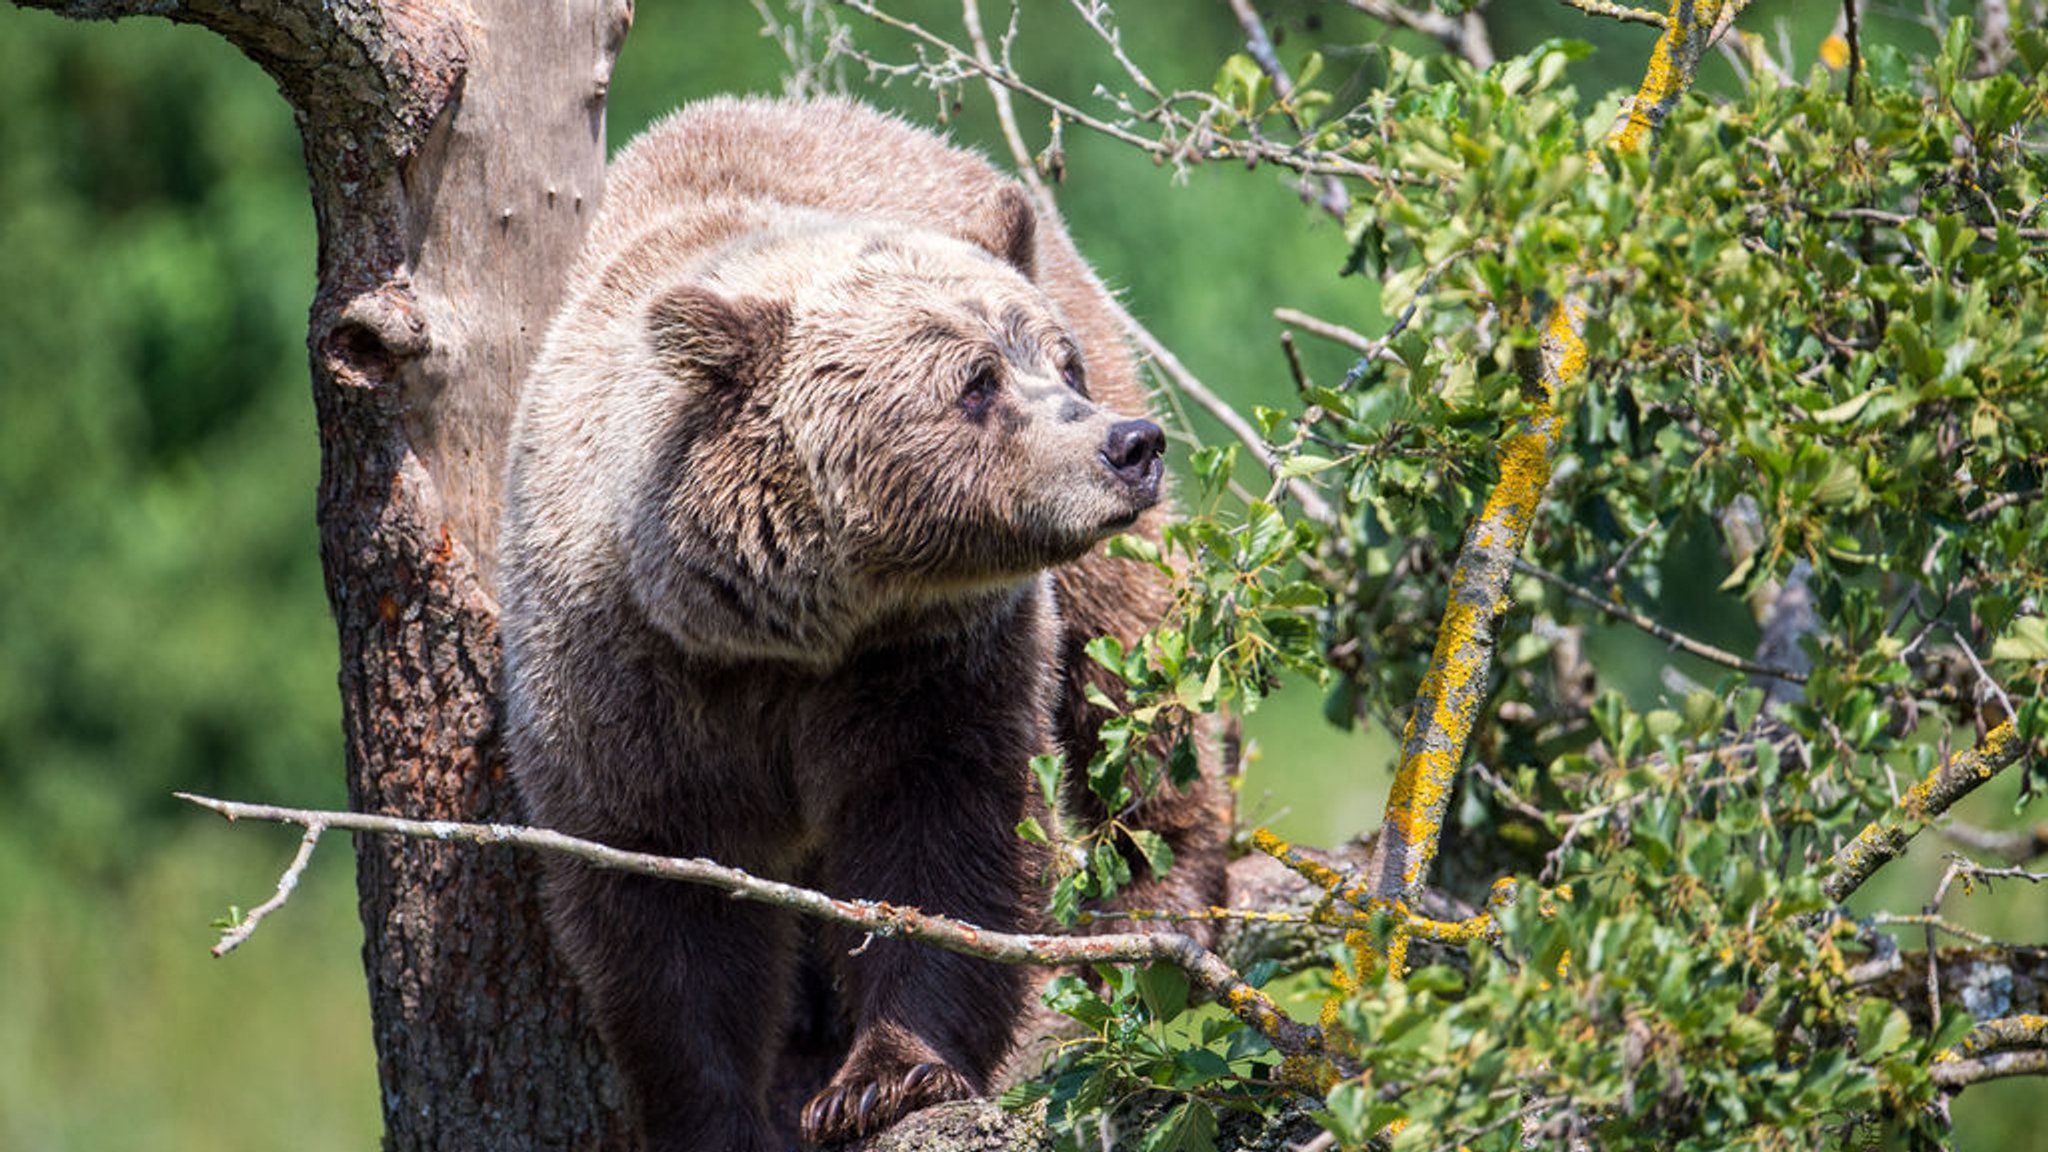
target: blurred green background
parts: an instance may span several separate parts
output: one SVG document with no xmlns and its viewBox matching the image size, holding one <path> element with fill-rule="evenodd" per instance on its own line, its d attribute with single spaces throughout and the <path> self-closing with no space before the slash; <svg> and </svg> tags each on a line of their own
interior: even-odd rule
<svg viewBox="0 0 2048 1152">
<path fill-rule="evenodd" d="M 83 25 L 0 6 L 0 525 L 0 1149 L 363 1149 L 377 1142 L 378 1108 L 348 854 L 337 841 L 321 854 L 292 904 L 230 960 L 209 959 L 213 917 L 264 898 L 296 839 L 287 830 L 226 827 L 171 800 L 173 788 L 316 807 L 344 803 L 335 662 L 312 517 L 318 463 L 303 340 L 316 245 L 298 139 L 288 109 L 264 73 L 208 33 L 154 21 Z M 1295 306 L 1370 331 L 1380 324 L 1372 284 L 1336 276 L 1344 247 L 1335 225 L 1303 208 L 1281 174 L 1213 168 L 1175 175 L 1078 129 L 1068 131 L 1064 209 L 1081 246 L 1137 313 L 1203 378 L 1242 406 L 1292 396 L 1270 309 Z M 1386 784 L 1387 742 L 1327 728 L 1313 687 L 1281 693 L 1248 723 L 1260 751 L 1245 780 L 1243 811 L 1296 839 L 1330 844 L 1373 825 Z M 675 103 L 718 91 L 777 91 L 786 62 L 749 5 L 642 2 L 611 93 L 613 147 Z M 1126 44 L 1163 84 L 1202 87 L 1242 37 L 1222 3 L 1125 0 Z M 1574 75 L 1587 99 L 1636 80 L 1650 34 L 1584 19 L 1558 5 L 1501 5 L 1494 36 L 1503 55 L 1558 34 L 1593 38 L 1602 50 Z M 1033 6 L 1017 59 L 1041 83 L 1083 101 L 1111 67 L 1063 6 Z M 1958 1110 L 1964 1147 L 2048 1149 L 2037 1082 L 1974 1090 Z M 1003 154 L 979 89 L 956 111 L 903 80 L 867 96 Z M 1288 56 L 1288 33 L 1343 45 L 1373 38 L 1368 22 L 1322 4 L 1267 7 Z M 1760 0 L 1745 26 L 1774 30 L 1809 64 L 1831 12 Z M 1647 694 L 1664 655 L 1632 633 L 1603 633 L 1596 652 L 1637 668 Z M 1951 909 L 1966 924 L 2041 930 L 2039 911 Z M 1891 881 L 1892 907 L 1916 904 L 1930 886 L 1926 861 Z M 957 8 L 930 2 L 901 8 L 945 32 L 957 30 Z M 1341 375 L 1344 355 L 1305 341 L 1312 373 Z M 859 42 L 896 59 L 890 40 L 854 23 Z M 1979 818 L 2010 804 L 2010 790 L 1992 789 Z M 1330 53 L 1333 74 L 1357 69 L 1360 57 Z M 1717 59 L 1704 82 L 1730 82 Z M 1044 119 L 1025 108 L 1035 145 Z"/>
</svg>

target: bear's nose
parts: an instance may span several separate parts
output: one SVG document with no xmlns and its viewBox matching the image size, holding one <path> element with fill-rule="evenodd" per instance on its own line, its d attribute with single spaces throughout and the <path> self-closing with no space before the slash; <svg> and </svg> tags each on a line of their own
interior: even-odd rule
<svg viewBox="0 0 2048 1152">
<path fill-rule="evenodd" d="M 1102 453 L 1103 459 L 1115 473 L 1127 483 L 1137 488 L 1156 487 L 1162 467 L 1165 438 L 1161 428 L 1150 420 L 1135 419 L 1118 422 L 1108 430 Z"/>
</svg>

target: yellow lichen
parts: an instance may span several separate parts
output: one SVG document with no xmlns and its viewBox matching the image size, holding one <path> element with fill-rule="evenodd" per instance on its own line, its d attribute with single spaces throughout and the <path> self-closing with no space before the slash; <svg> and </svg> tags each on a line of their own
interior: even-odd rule
<svg viewBox="0 0 2048 1152">
<path fill-rule="evenodd" d="M 1696 62 L 1695 46 L 1704 47 L 1705 34 L 1718 22 L 1724 0 L 1674 0 L 1664 30 L 1652 52 L 1645 74 L 1623 123 L 1610 134 L 1610 143 L 1619 151 L 1632 151 L 1648 142 L 1662 116 L 1690 82 L 1691 65 Z"/>
</svg>

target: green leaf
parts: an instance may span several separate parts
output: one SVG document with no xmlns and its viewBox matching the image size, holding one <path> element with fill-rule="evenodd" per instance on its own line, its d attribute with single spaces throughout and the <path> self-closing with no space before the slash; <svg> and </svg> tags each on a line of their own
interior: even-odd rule
<svg viewBox="0 0 2048 1152">
<path fill-rule="evenodd" d="M 1193 1048 L 1174 1053 L 1174 1073 L 1170 1086 L 1180 1090 L 1192 1090 L 1214 1082 L 1227 1079 L 1232 1075 L 1229 1063 L 1220 1053 L 1204 1048 Z"/>
<path fill-rule="evenodd" d="M 1027 817 L 1015 826 L 1015 833 L 1019 838 L 1036 845 L 1046 846 L 1050 844 L 1050 839 L 1036 817 Z"/>
<path fill-rule="evenodd" d="M 1991 661 L 2030 662 L 2048 660 L 2048 616 L 2022 616 L 2014 618 L 2004 634 L 1994 641 L 1990 653 Z"/>
<path fill-rule="evenodd" d="M 1899 1048 L 1911 1035 L 1910 1020 L 1895 1006 L 1882 1000 L 1866 999 L 1859 1005 L 1857 1013 L 1857 1045 L 1859 1058 L 1868 1063 L 1874 1063 Z"/>
<path fill-rule="evenodd" d="M 1140 1145 L 1143 1152 L 1214 1152 L 1218 1127 L 1214 1112 L 1206 1102 L 1196 1099 L 1187 1099 L 1177 1105 L 1147 1131 Z"/>
<path fill-rule="evenodd" d="M 1338 461 L 1325 457 L 1307 454 L 1298 454 L 1281 461 L 1276 473 L 1279 478 L 1286 479 L 1308 476 L 1323 471 L 1336 465 Z"/>
<path fill-rule="evenodd" d="M 1137 987 L 1148 1014 L 1154 1022 L 1165 1023 L 1178 1017 L 1187 1007 L 1189 988 L 1187 976 L 1178 966 L 1163 962 L 1148 965 L 1135 970 Z"/>
<path fill-rule="evenodd" d="M 1038 783 L 1042 797 L 1049 808 L 1057 808 L 1061 780 L 1064 769 L 1064 756 L 1058 752 L 1034 755 L 1028 763 Z"/>
<path fill-rule="evenodd" d="M 1172 849 L 1166 840 L 1156 832 L 1144 829 L 1131 829 L 1130 836 L 1145 859 L 1154 876 L 1163 876 L 1172 868 L 1175 857 Z"/>
</svg>

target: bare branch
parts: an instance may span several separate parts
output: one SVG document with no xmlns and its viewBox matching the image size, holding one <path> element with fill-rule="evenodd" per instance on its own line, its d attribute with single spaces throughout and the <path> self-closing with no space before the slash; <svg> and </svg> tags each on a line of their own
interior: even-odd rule
<svg viewBox="0 0 2048 1152">
<path fill-rule="evenodd" d="M 1293 1020 L 1213 953 L 1180 933 L 1135 933 L 1076 936 L 995 932 L 958 920 L 880 901 L 835 898 L 813 890 L 760 877 L 704 859 L 665 857 L 621 850 L 549 830 L 513 825 L 414 820 L 376 814 L 301 809 L 242 803 L 178 792 L 178 797 L 233 820 L 250 819 L 299 825 L 310 829 L 300 856 L 310 855 L 314 827 L 445 842 L 500 844 L 570 856 L 602 868 L 711 886 L 740 899 L 777 906 L 876 936 L 911 939 L 970 956 L 1014 965 L 1059 966 L 1105 962 L 1134 963 L 1165 962 L 1182 968 L 1194 983 L 1288 1056 L 1320 1056 L 1323 1042 L 1318 1029 Z"/>
<path fill-rule="evenodd" d="M 1929 1071 L 1935 1085 L 1951 1089 L 1960 1089 L 1976 1083 L 2020 1075 L 2048 1075 L 2048 1048 L 1996 1053 L 1979 1058 L 1934 1064 Z"/>
<path fill-rule="evenodd" d="M 1166 98 L 1145 72 L 1126 54 L 1121 41 L 1121 30 L 1108 21 L 1113 14 L 1105 0 L 1069 0 L 1076 12 L 1109 49 L 1113 57 L 1137 86 L 1157 103 L 1164 103 Z"/>
<path fill-rule="evenodd" d="M 1838 850 L 1833 857 L 1834 873 L 1823 883 L 1823 890 L 1831 900 L 1844 901 L 1885 865 L 1903 853 L 1913 837 L 1962 798 L 2021 759 L 2025 747 L 2010 719 L 1987 733 L 1978 747 L 1949 758 L 1903 796 L 1894 808 L 1865 826 L 1855 839 Z"/>
<path fill-rule="evenodd" d="M 1612 617 L 1627 623 L 1681 650 L 1707 661 L 1751 675 L 1803 683 L 1808 679 L 1806 673 L 1786 668 L 1764 666 L 1686 636 L 1625 605 L 1617 603 L 1575 583 L 1516 557 L 1514 561 L 1516 571 L 1531 576 Z"/>
<path fill-rule="evenodd" d="M 1174 354 L 1118 304 L 1117 308 L 1130 334 L 1143 353 L 1161 369 L 1177 389 L 1225 426 L 1246 448 L 1257 462 L 1276 478 L 1280 475 L 1281 464 L 1254 427 L 1244 417 L 1185 368 Z M 1327 527 L 1336 523 L 1335 513 L 1310 484 L 1297 477 L 1286 480 L 1287 489 L 1300 506 L 1304 517 Z"/>
<path fill-rule="evenodd" d="M 1561 0 L 1566 6 L 1580 10 L 1588 15 L 1615 19 L 1622 22 L 1642 24 L 1662 29 L 1667 25 L 1666 17 L 1662 13 L 1603 0 Z"/>
<path fill-rule="evenodd" d="M 263 903 L 251 909 L 238 922 L 227 927 L 211 951 L 212 956 L 220 957 L 235 949 L 251 935 L 262 920 L 283 905 L 296 889 L 299 879 L 308 863 L 325 827 L 323 823 L 313 822 L 307 824 L 299 849 L 279 880 L 274 895 Z"/>
<path fill-rule="evenodd" d="M 1385 353 L 1385 341 L 1374 340 L 1346 326 L 1288 308 L 1277 308 L 1272 312 L 1276 321 L 1310 333 L 1321 338 L 1343 345 L 1367 357 L 1375 357 Z"/>
<path fill-rule="evenodd" d="M 1387 25 L 1407 29 L 1435 39 L 1447 49 L 1460 55 L 1477 68 L 1491 67 L 1495 60 L 1483 19 L 1477 12 L 1468 13 L 1460 20 L 1428 7 L 1412 8 L 1395 0 L 1344 0 L 1347 6 Z"/>
<path fill-rule="evenodd" d="M 1961 630 L 1950 624 L 1949 629 L 1952 640 L 1967 659 L 1978 678 L 1978 698 L 1980 702 L 1987 696 L 1998 703 L 2002 711 L 2002 718 L 2009 719 L 2016 715 L 2013 703 L 2002 687 L 1987 671 Z"/>
<path fill-rule="evenodd" d="M 1056 214 L 1057 207 L 1051 190 L 1040 177 L 1032 153 L 1023 138 L 1016 116 L 1010 90 L 990 75 L 998 65 L 986 38 L 978 8 L 978 0 L 962 0 L 962 20 L 976 59 L 982 65 L 985 85 L 996 111 L 1001 131 L 1010 150 L 1017 174 L 1025 183 L 1043 211 Z"/>
<path fill-rule="evenodd" d="M 1974 852 L 1996 855 L 2014 863 L 2023 863 L 2048 854 L 2048 824 L 2038 824 L 2032 827 L 2002 832 L 1979 828 L 1959 822 L 1952 822 L 1939 830 L 1945 838 Z"/>
<path fill-rule="evenodd" d="M 2007 507 L 2030 502 L 2041 497 L 2042 488 L 2033 488 L 2002 493 L 1967 513 L 1966 521 L 1973 524 L 1989 519 Z M 2021 230 L 2023 234 L 2028 231 L 2041 231 L 2039 230 Z"/>
<path fill-rule="evenodd" d="M 1299 140 L 1306 146 L 1310 133 L 1296 105 L 1296 89 L 1292 78 L 1280 61 L 1262 20 L 1250 0 L 1229 0 L 1232 10 L 1245 34 L 1247 50 L 1271 83 L 1278 104 Z M 1324 176 L 1315 202 L 1339 222 L 1345 221 L 1349 208 L 1349 197 L 1340 181 L 1334 176 Z M 1311 198 L 1304 185 L 1304 199 Z"/>
<path fill-rule="evenodd" d="M 1155 110 L 1161 119 L 1171 119 L 1189 132 L 1186 139 L 1152 138 L 1118 123 L 1094 115 L 1027 82 L 1003 65 L 988 62 L 913 22 L 891 15 L 867 0 L 835 1 L 942 54 L 948 64 L 1003 86 L 1056 112 L 1060 117 L 1130 145 L 1160 159 L 1177 164 L 1192 161 L 1229 159 L 1249 163 L 1265 163 L 1305 174 L 1347 176 L 1382 184 L 1400 179 L 1373 165 L 1363 164 L 1333 153 L 1311 148 L 1289 148 L 1256 139 L 1240 139 L 1215 132 L 1204 123 L 1169 116 L 1165 104 Z M 1202 94 L 1189 94 L 1214 101 L 1213 97 Z"/>
</svg>

